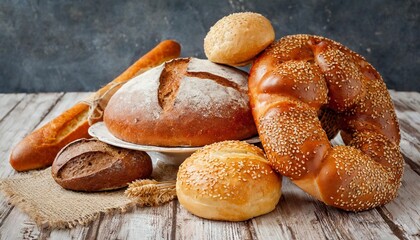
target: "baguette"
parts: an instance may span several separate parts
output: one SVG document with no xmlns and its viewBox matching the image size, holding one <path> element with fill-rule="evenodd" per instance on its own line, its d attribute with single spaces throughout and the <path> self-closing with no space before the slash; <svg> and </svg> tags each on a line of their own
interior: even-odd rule
<svg viewBox="0 0 420 240">
<path fill-rule="evenodd" d="M 170 40 L 165 40 L 160 43 L 154 48 L 138 60 L 118 77 L 95 93 L 88 97 L 84 103 L 77 103 L 72 107 L 48 123 L 28 135 L 15 146 L 10 155 L 10 163 L 13 168 L 18 171 L 23 171 L 48 167 L 51 165 L 58 152 L 67 144 L 77 139 L 89 137 L 88 133 L 88 129 L 91 124 L 102 119 L 102 113 L 106 106 L 110 97 L 128 80 L 141 73 L 166 61 L 179 57 L 180 53 L 180 46 L 177 42 Z"/>
</svg>

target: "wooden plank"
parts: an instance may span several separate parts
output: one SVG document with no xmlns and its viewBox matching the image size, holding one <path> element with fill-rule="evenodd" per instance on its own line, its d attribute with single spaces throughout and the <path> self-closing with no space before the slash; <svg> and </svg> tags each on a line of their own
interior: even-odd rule
<svg viewBox="0 0 420 240">
<path fill-rule="evenodd" d="M 285 178 L 284 179 L 282 192 L 283 196 L 275 211 L 266 215 L 256 218 L 252 220 L 252 227 L 255 239 L 376 239 L 397 239 L 393 234 L 392 230 L 388 226 L 383 220 L 381 216 L 375 209 L 359 213 L 347 212 L 327 206 L 311 197 Z"/>
<path fill-rule="evenodd" d="M 385 206 L 381 212 L 384 218 L 388 220 L 389 224 L 394 227 L 395 231 L 403 235 L 407 238 L 420 238 L 420 177 L 420 94 L 413 92 L 391 92 L 392 97 L 395 105 L 400 125 L 401 133 L 401 150 L 405 158 L 406 165 L 402 184 L 397 199 Z"/>
<path fill-rule="evenodd" d="M 420 176 L 412 170 L 410 166 L 405 166 L 405 169 L 402 184 L 398 194 L 397 198 L 383 207 L 381 207 L 381 214 L 388 223 L 393 229 L 394 233 L 401 238 L 410 239 L 420 239 Z"/>
<path fill-rule="evenodd" d="M 176 201 L 171 202 L 157 207 L 149 207 L 137 208 L 127 213 L 112 215 L 105 215 L 101 221 L 98 231 L 97 239 L 172 239 L 174 226 L 173 227 L 174 209 L 176 206 Z"/>
<path fill-rule="evenodd" d="M 0 125 L 1 125 L 3 121 L 10 112 L 22 101 L 25 96 L 25 94 L 0 94 Z M 8 154 L 6 153 L 9 149 L 9 145 L 5 143 L 6 141 L 2 138 L 0 142 L 1 142 L 0 147 L 0 152 L 1 156 L 8 156 Z M 0 219 L 4 219 L 6 217 L 5 215 L 9 214 L 9 211 L 5 210 L 7 211 L 1 211 L 0 214 Z M 7 203 L 3 197 L 0 202 L 1 205 L 7 205 Z M 1 159 L 0 161 L 3 162 L 8 162 L 8 159 Z M 2 137 L 4 133 L 0 133 Z"/>
<path fill-rule="evenodd" d="M 53 239 L 61 239 L 74 238 L 78 239 L 82 236 L 87 239 L 137 239 L 141 236 L 141 239 L 166 239 L 171 238 L 173 230 L 172 223 L 173 224 L 175 203 L 172 202 L 159 207 L 147 207 L 134 209 L 129 212 L 122 214 L 101 214 L 100 218 L 87 227 L 78 227 L 69 231 L 63 230 L 53 230 L 49 235 L 45 234 Z"/>
<path fill-rule="evenodd" d="M 321 224 L 324 232 L 328 239 L 400 239 L 380 215 L 376 209 L 374 209 L 362 212 L 347 212 L 334 208 L 326 206 L 318 201 L 315 212 Z"/>
<path fill-rule="evenodd" d="M 12 208 L 6 219 L 5 219 L 0 227 L 0 231 L 1 237 L 4 236 L 11 240 L 16 239 L 16 240 L 23 239 L 38 239 L 40 234 L 39 230 L 35 223 L 29 219 L 27 215 L 19 211 L 13 210 L 16 208 Z"/>
<path fill-rule="evenodd" d="M 395 234 L 401 238 L 411 239 L 420 238 L 420 175 L 420 93 L 414 92 L 400 92 L 390 91 L 396 110 L 400 125 L 401 133 L 401 151 L 405 157 L 406 164 L 401 188 L 398 193 L 398 197 L 393 201 L 383 207 L 379 208 L 380 213 L 393 230 Z"/>
<path fill-rule="evenodd" d="M 91 239 L 97 239 L 96 237 L 98 226 L 100 221 L 98 220 L 97 220 L 87 226 L 78 226 L 74 228 L 70 229 L 42 229 L 40 234 L 39 239 L 70 239 L 74 240 Z"/>
<path fill-rule="evenodd" d="M 401 143 L 400 145 L 405 156 L 409 158 L 408 164 L 418 173 L 420 173 L 420 93 L 412 92 L 390 92 L 393 99 L 395 106 L 400 125 L 401 133 Z"/>
<path fill-rule="evenodd" d="M 10 113 L 11 109 L 12 111 L 16 105 L 24 98 L 25 94 L 0 94 L 0 122 L 6 115 Z"/>
<path fill-rule="evenodd" d="M 290 182 L 287 178 L 283 177 L 282 196 L 279 203 L 274 211 L 268 214 L 255 218 L 251 220 L 251 227 L 254 239 L 325 239 L 326 237 L 321 227 L 320 222 L 315 214 L 314 201 L 310 196 L 305 193 L 296 186 Z"/>
<path fill-rule="evenodd" d="M 1 158 L 0 167 L 2 170 L 0 173 L 0 179 L 8 176 L 15 171 L 10 167 L 8 159 L 12 147 L 20 141 L 28 132 L 32 131 L 45 116 L 55 104 L 58 99 L 63 95 L 55 93 L 53 94 L 30 94 L 25 97 L 0 123 L 0 134 L 1 138 L 0 153 Z"/>
<path fill-rule="evenodd" d="M 402 92 L 392 91 L 393 90 L 389 91 L 392 99 L 396 108 L 402 110 L 406 110 L 417 111 L 417 113 L 420 109 L 420 93 L 418 92 Z"/>
<path fill-rule="evenodd" d="M 96 236 L 97 232 L 94 230 L 98 228 L 99 220 L 94 222 L 87 226 L 79 226 L 75 228 L 69 229 L 39 229 L 37 225 L 22 212 L 13 210 L 10 214 L 7 219 L 14 219 L 14 227 L 9 226 L 4 228 L 0 228 L 0 239 L 81 239 L 97 239 Z M 90 234 L 92 228 L 94 232 Z M 7 236 L 7 238 L 3 238 L 2 236 Z"/>
<path fill-rule="evenodd" d="M 0 151 L 1 156 L 0 165 L 1 170 L 0 177 L 3 178 L 16 173 L 10 166 L 8 159 L 11 148 L 36 126 L 41 119 L 47 114 L 56 101 L 60 98 L 62 94 L 48 94 L 44 95 L 34 94 L 28 94 L 19 103 L 0 123 L 0 134 L 1 138 Z M 17 213 L 12 213 L 13 206 L 9 205 L 3 194 L 0 197 L 0 225 L 0 234 L 9 238 L 15 237 L 18 239 L 22 239 L 26 233 L 26 235 L 35 235 L 39 233 L 34 227 L 34 224 L 30 222 L 27 218 L 20 222 L 21 224 L 26 226 L 22 232 L 11 233 L 10 230 L 16 230 L 16 222 L 12 221 L 12 225 L 6 226 L 4 225 L 8 218 L 13 220 Z"/>
<path fill-rule="evenodd" d="M 17 138 L 9 148 L 15 144 L 29 132 L 39 127 L 73 105 L 76 99 L 80 99 L 86 96 L 88 93 L 71 93 L 65 94 L 50 93 L 46 94 L 35 94 L 26 100 L 26 97 L 22 102 L 22 106 L 18 106 L 14 110 L 0 125 L 0 135 L 3 128 L 4 129 L 12 129 L 11 133 L 18 132 L 15 137 Z M 40 230 L 29 217 L 18 209 L 7 204 L 6 199 L 2 196 L 0 210 L 5 213 L 1 220 L 0 233 L 6 232 L 8 236 L 15 236 L 19 239 L 23 238 L 25 234 L 30 233 L 30 236 L 35 236 L 40 237 L 42 232 L 44 236 L 49 233 L 48 231 L 40 232 Z M 8 163 L 8 161 L 4 161 L 8 164 L 2 168 L 7 170 L 1 173 L 4 174 L 9 173 L 8 175 L 16 173 L 15 172 Z M 83 232 L 81 227 L 78 231 L 73 231 L 73 234 L 78 235 Z M 28 122 L 27 119 L 33 119 Z M 36 112 L 32 110 L 36 108 Z M 7 176 L 6 174 L 1 177 Z"/>
<path fill-rule="evenodd" d="M 251 233 L 249 230 L 247 222 L 237 222 L 215 221 L 200 218 L 190 213 L 177 202 L 176 215 L 176 225 L 175 238 L 178 239 L 222 239 L 226 240 L 231 239 L 252 239 Z"/>
</svg>

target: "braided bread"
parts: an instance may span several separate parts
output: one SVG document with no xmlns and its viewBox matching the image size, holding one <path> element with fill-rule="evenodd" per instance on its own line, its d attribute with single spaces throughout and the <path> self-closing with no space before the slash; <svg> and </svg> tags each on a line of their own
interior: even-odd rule
<svg viewBox="0 0 420 240">
<path fill-rule="evenodd" d="M 291 35 L 283 38 L 269 46 L 254 62 L 249 75 L 249 92 L 253 114 L 264 149 L 273 168 L 283 175 L 288 177 L 298 186 L 316 198 L 329 205 L 350 211 L 359 211 L 369 209 L 386 203 L 395 198 L 400 184 L 403 171 L 403 159 L 399 149 L 400 135 L 394 107 L 386 87 L 379 73 L 362 57 L 337 42 L 321 37 L 306 35 Z M 329 139 L 336 133 L 338 128 L 346 146 L 331 146 Z M 330 124 L 321 124 L 319 115 L 326 112 L 336 117 Z M 329 128 L 328 135 L 322 126 Z"/>
</svg>

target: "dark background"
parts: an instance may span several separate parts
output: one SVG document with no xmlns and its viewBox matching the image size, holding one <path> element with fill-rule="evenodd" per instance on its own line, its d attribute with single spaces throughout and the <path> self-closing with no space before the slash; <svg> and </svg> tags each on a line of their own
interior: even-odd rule
<svg viewBox="0 0 420 240">
<path fill-rule="evenodd" d="M 259 12 L 270 19 L 276 31 L 276 38 L 289 34 L 304 33 L 322 35 L 340 42 L 364 56 L 382 75 L 390 89 L 410 91 L 420 91 L 420 60 L 419 56 L 420 44 L 420 0 L 374 0 L 336 1 L 332 0 L 266 1 L 227 0 L 223 1 L 200 0 L 194 1 L 179 0 L 109 1 L 69 1 L 59 0 L 29 1 L 12 1 L 6 0 L 0 2 L 0 92 L 94 91 L 117 76 L 140 56 L 164 39 L 174 39 L 182 43 L 182 56 L 192 56 L 205 58 L 203 50 L 203 39 L 209 29 L 216 21 L 232 12 L 249 11 Z"/>
</svg>

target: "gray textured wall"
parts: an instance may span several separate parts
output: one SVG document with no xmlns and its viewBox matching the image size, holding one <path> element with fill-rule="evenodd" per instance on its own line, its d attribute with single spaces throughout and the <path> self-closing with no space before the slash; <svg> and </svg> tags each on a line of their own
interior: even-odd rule
<svg viewBox="0 0 420 240">
<path fill-rule="evenodd" d="M 0 92 L 92 91 L 112 80 L 141 55 L 163 39 L 175 39 L 182 44 L 182 56 L 204 57 L 202 46 L 204 37 L 208 30 L 218 19 L 232 12 L 245 11 L 253 11 L 261 13 L 271 20 L 276 32 L 277 38 L 288 34 L 303 33 L 322 35 L 341 42 L 367 58 L 380 71 L 390 89 L 420 91 L 420 62 L 419 57 L 420 43 L 420 4 L 419 0 L 380 0 L 328 1 L 324 0 L 238 1 L 231 0 L 221 1 L 201 0 L 193 1 L 179 0 L 167 1 L 163 0 L 125 1 L 66 1 L 62 0 L 18 1 L 5 0 L 0 2 Z"/>
</svg>

